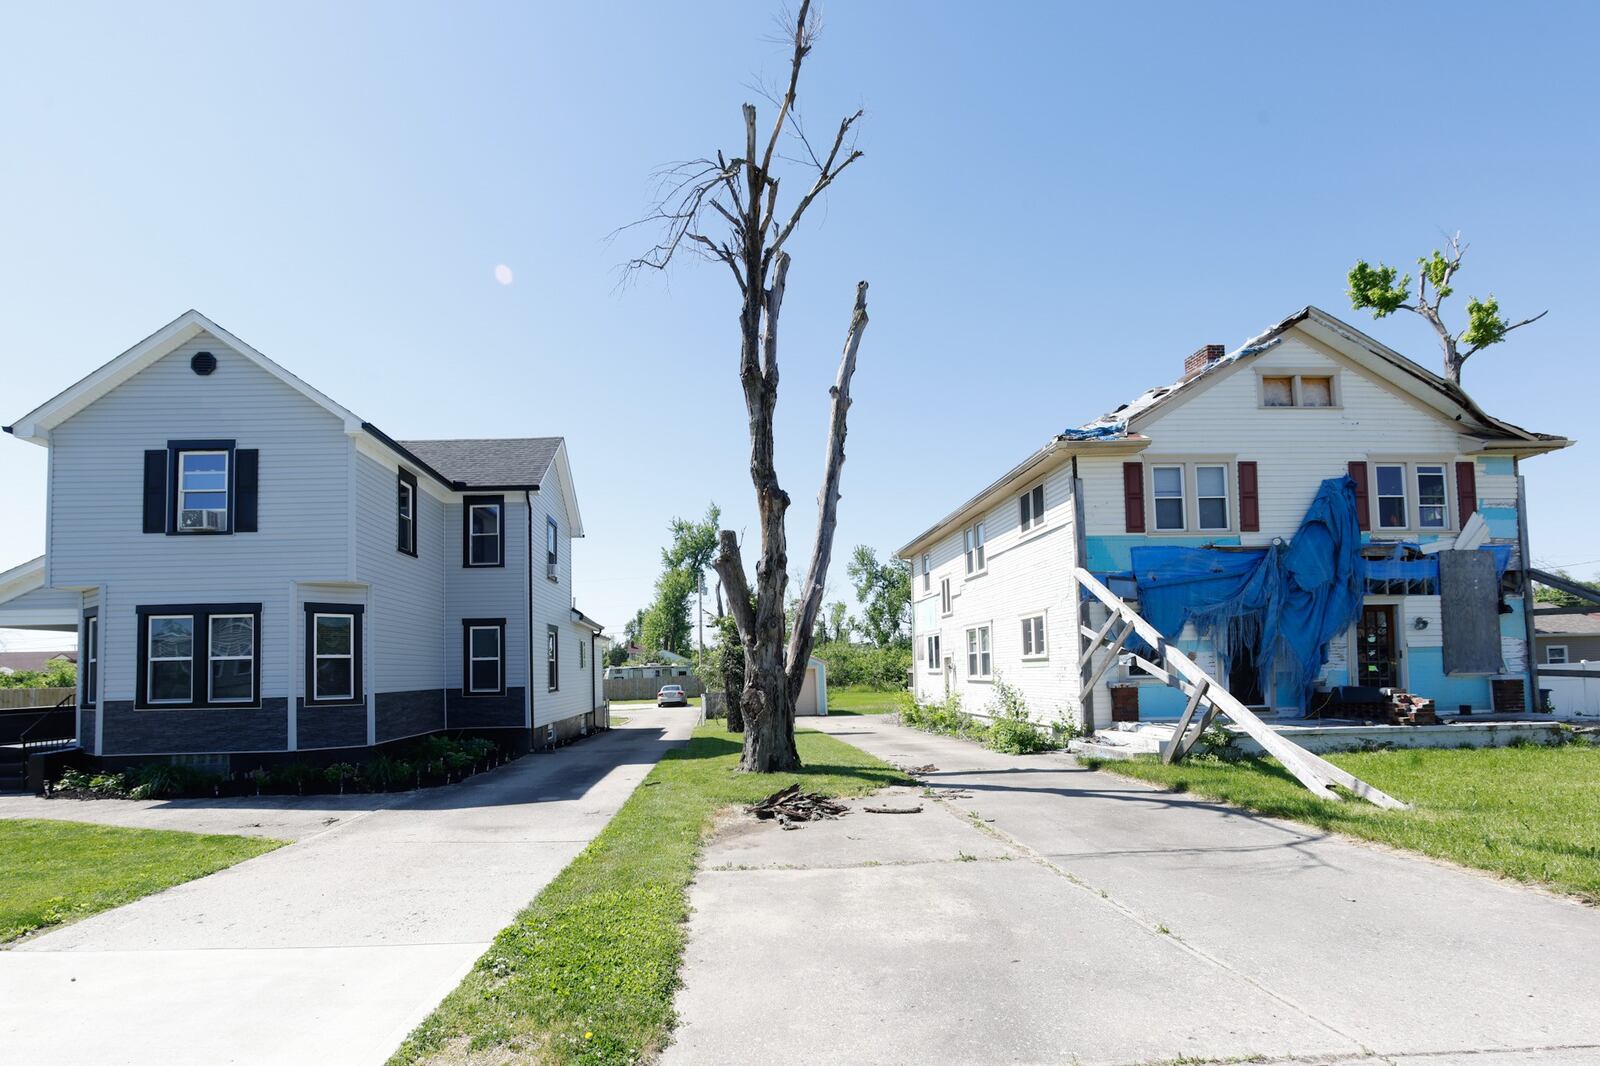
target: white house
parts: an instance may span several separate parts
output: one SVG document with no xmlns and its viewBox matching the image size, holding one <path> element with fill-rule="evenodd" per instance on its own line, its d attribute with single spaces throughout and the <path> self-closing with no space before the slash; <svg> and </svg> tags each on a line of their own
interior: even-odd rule
<svg viewBox="0 0 1600 1066">
<path fill-rule="evenodd" d="M 1367 582 L 1347 626 L 1328 641 L 1315 692 L 1300 685 L 1271 649 L 1220 646 L 1190 625 L 1168 636 L 1246 703 L 1288 715 L 1305 713 L 1308 703 L 1380 688 L 1402 689 L 1435 699 L 1442 710 L 1527 707 L 1528 618 L 1523 609 L 1525 539 L 1518 472 L 1521 460 L 1570 445 L 1561 437 L 1529 432 L 1489 416 L 1460 389 L 1331 315 L 1308 306 L 1231 352 L 1210 344 L 1189 357 L 1176 383 L 1149 391 L 1093 423 L 1054 435 L 1039 449 L 905 544 L 897 553 L 913 566 L 914 692 L 925 702 L 959 694 L 967 710 L 982 713 L 999 678 L 1019 688 L 1037 720 L 1071 717 L 1102 727 L 1112 719 L 1114 684 L 1118 717 L 1164 718 L 1180 714 L 1185 698 L 1128 662 L 1112 668 L 1087 692 L 1079 651 L 1102 615 L 1084 613 L 1072 574 L 1080 564 L 1135 606 L 1149 573 L 1136 570 L 1137 548 L 1195 548 L 1197 562 L 1265 558 L 1274 542 L 1291 543 L 1325 479 L 1336 479 L 1358 525 Z M 1455 545 L 1459 535 L 1475 574 L 1489 566 L 1490 584 L 1443 618 L 1442 598 L 1457 595 L 1435 552 Z M 1272 665 L 1252 661 L 1274 653 Z"/>
<path fill-rule="evenodd" d="M 274 757 L 324 758 L 442 730 L 492 732 L 510 747 L 528 747 L 588 729 L 603 704 L 597 625 L 573 608 L 571 545 L 584 528 L 563 438 L 397 441 L 194 310 L 189 311 L 5 428 L 18 439 L 48 449 L 46 556 L 0 576 L 0 624 L 75 628 L 81 653 L 78 735 L 84 749 L 110 763 L 196 756 L 234 768 Z"/>
</svg>

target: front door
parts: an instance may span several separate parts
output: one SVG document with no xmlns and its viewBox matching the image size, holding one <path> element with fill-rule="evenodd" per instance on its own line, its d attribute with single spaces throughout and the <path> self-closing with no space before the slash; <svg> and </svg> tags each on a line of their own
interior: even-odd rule
<svg viewBox="0 0 1600 1066">
<path fill-rule="evenodd" d="M 1357 684 L 1368 687 L 1400 687 L 1399 670 L 1398 640 L 1396 632 L 1396 607 L 1392 604 L 1368 604 L 1363 607 L 1357 634 L 1357 653 L 1358 673 Z"/>
</svg>

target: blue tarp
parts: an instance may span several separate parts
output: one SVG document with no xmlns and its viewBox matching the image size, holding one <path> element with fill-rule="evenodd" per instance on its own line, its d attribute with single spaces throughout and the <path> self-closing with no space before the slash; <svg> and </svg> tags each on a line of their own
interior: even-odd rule
<svg viewBox="0 0 1600 1066">
<path fill-rule="evenodd" d="M 1346 476 L 1324 481 L 1293 540 L 1250 551 L 1221 551 L 1152 545 L 1131 548 L 1132 571 L 1138 590 L 1141 614 L 1170 641 L 1175 641 L 1187 623 L 1193 623 L 1200 636 L 1210 639 L 1221 657 L 1225 676 L 1238 649 L 1254 649 L 1261 691 L 1271 693 L 1280 667 L 1289 671 L 1302 708 L 1327 657 L 1327 643 L 1358 619 L 1365 591 L 1366 569 L 1356 515 L 1355 483 Z"/>
</svg>

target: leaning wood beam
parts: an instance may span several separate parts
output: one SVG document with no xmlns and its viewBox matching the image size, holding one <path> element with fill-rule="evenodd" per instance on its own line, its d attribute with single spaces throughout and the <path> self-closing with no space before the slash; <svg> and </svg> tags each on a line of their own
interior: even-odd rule
<svg viewBox="0 0 1600 1066">
<path fill-rule="evenodd" d="M 1206 698 L 1292 773 L 1312 793 L 1326 799 L 1339 799 L 1328 784 L 1338 784 L 1377 806 L 1405 810 L 1408 806 L 1288 740 L 1274 731 L 1179 649 L 1167 645 L 1164 650 L 1167 668 L 1191 683 L 1213 682 Z M 1162 635 L 1126 603 L 1112 593 L 1083 567 L 1076 567 L 1073 573 L 1079 585 L 1119 616 L 1148 643 L 1160 648 Z"/>
<path fill-rule="evenodd" d="M 1092 691 L 1104 675 L 1115 662 L 1125 644 L 1134 631 L 1134 626 L 1125 624 L 1117 639 L 1108 650 L 1106 656 L 1094 670 L 1092 676 L 1084 683 L 1084 691 Z"/>
<path fill-rule="evenodd" d="M 1210 685 L 1208 681 L 1203 681 L 1193 687 L 1190 698 L 1181 716 L 1170 741 L 1162 747 L 1161 755 L 1163 763 L 1172 764 L 1184 748 L 1183 742 L 1190 724 Z"/>
<path fill-rule="evenodd" d="M 1175 756 L 1175 761 L 1185 758 L 1216 719 L 1219 713 L 1217 705 L 1209 702 L 1196 727 L 1191 730 L 1185 737 L 1179 739 L 1179 747 Z"/>
<path fill-rule="evenodd" d="M 1098 631 L 1092 630 L 1085 626 L 1080 626 L 1083 635 L 1088 638 L 1089 644 L 1083 648 L 1080 654 L 1082 660 L 1089 660 L 1104 641 L 1111 630 L 1120 620 L 1116 612 L 1111 612 L 1106 622 Z"/>
<path fill-rule="evenodd" d="M 1600 592 L 1567 578 L 1531 567 L 1526 570 L 1527 575 L 1535 582 L 1580 598 L 1592 604 L 1600 605 Z M 1535 614 L 1542 612 L 1535 610 Z"/>
</svg>

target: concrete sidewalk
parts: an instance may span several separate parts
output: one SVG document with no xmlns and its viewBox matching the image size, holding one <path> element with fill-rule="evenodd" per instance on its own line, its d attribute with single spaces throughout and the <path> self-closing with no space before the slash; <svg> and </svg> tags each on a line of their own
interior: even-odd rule
<svg viewBox="0 0 1600 1066">
<path fill-rule="evenodd" d="M 921 815 L 856 815 L 789 833 L 738 824 L 709 848 L 695 886 L 679 1029 L 667 1063 L 1126 1063 L 1264 1056 L 1270 1060 L 1503 1064 L 1600 1062 L 1600 1018 L 1591 991 L 1600 985 L 1600 912 L 1536 890 L 1082 768 L 1066 755 L 1015 757 L 901 728 L 881 718 L 851 717 L 808 722 L 900 766 L 936 765 Z M 768 1027 L 746 1024 L 777 995 L 787 1006 Z M 891 802 L 917 802 L 915 790 Z"/>
<path fill-rule="evenodd" d="M 665 751 L 688 737 L 695 717 L 681 711 L 636 711 L 624 727 L 554 753 L 530 756 L 456 786 L 418 792 L 352 812 L 342 804 L 322 804 L 338 821 L 286 848 L 33 939 L 0 953 L 0 1043 L 5 1061 L 119 1064 L 224 1064 L 381 1063 L 465 974 L 496 933 L 601 830 Z M 120 823 L 159 819 L 167 827 L 207 827 L 242 819 L 237 809 L 262 810 L 248 801 L 216 801 L 212 813 L 186 802 Z M 295 806 L 279 820 L 300 830 L 319 818 L 316 810 Z"/>
</svg>

